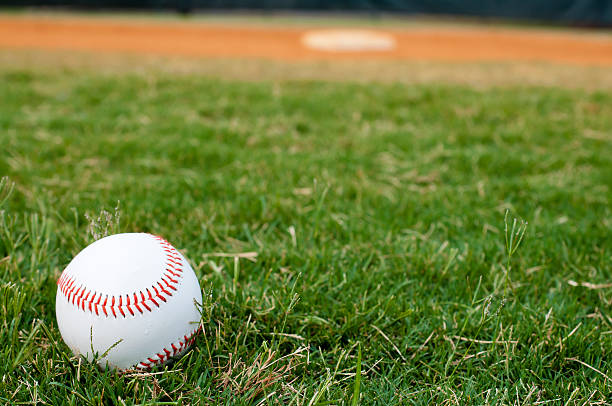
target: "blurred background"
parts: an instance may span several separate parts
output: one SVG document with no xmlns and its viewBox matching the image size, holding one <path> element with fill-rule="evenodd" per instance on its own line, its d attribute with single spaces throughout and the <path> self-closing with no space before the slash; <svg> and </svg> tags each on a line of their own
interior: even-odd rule
<svg viewBox="0 0 612 406">
<path fill-rule="evenodd" d="M 91 63 L 90 59 L 77 52 L 94 52 L 97 66 L 110 66 L 99 59 L 115 55 L 164 56 L 164 63 L 170 60 L 184 64 L 177 69 L 224 75 L 249 72 L 241 78 L 293 78 L 420 81 L 450 80 L 476 84 L 482 76 L 520 83 L 538 77 L 538 84 L 574 82 L 576 76 L 607 79 L 608 75 L 575 72 L 576 66 L 592 69 L 610 66 L 612 62 L 612 43 L 609 28 L 612 23 L 612 2 L 596 0 L 485 1 L 479 0 L 383 1 L 268 1 L 140 0 L 120 1 L 82 0 L 5 0 L 0 11 L 0 47 L 13 53 L 1 52 L 0 58 L 9 63 L 35 64 L 33 51 L 55 51 L 44 62 L 49 63 L 59 52 L 76 51 L 62 56 L 62 64 L 79 59 L 81 63 Z M 230 63 L 219 67 L 219 60 L 249 58 L 249 66 Z M 257 61 L 275 62 L 275 66 L 256 67 Z M 140 58 L 137 66 L 146 66 L 149 62 Z M 555 63 L 554 72 L 542 64 Z"/>
<path fill-rule="evenodd" d="M 181 13 L 188 13 L 209 10 L 252 10 L 269 11 L 348 12 L 373 14 L 389 13 L 470 16 L 492 18 L 505 18 L 564 24 L 603 26 L 612 26 L 612 2 L 605 0 L 535 0 L 531 1 L 465 0 L 392 0 L 378 1 L 356 0 L 232 0 L 228 1 L 212 0 L 79 0 L 4 0 L 3 5 L 25 7 L 23 6 L 70 7 L 85 9 L 122 9 L 175 10 Z"/>
</svg>

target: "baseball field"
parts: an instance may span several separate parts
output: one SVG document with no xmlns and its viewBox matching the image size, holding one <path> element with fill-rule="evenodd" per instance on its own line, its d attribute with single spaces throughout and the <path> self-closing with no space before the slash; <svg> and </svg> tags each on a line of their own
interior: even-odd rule
<svg viewBox="0 0 612 406">
<path fill-rule="evenodd" d="M 5 13 L 0 13 L 0 368 L 0 404 L 141 405 L 285 404 L 294 405 L 377 404 L 612 405 L 612 35 L 610 31 L 395 19 L 203 16 L 186 20 L 169 16 Z M 168 239 L 190 262 L 203 289 L 202 330 L 190 352 L 172 364 L 147 371 L 107 372 L 73 355 L 63 341 L 56 323 L 55 304 L 58 276 L 76 254 L 99 237 L 120 232 L 150 232 Z M 394 41 L 391 50 L 327 51 L 307 48 L 302 40 L 308 32 L 355 29 L 387 34 Z"/>
</svg>

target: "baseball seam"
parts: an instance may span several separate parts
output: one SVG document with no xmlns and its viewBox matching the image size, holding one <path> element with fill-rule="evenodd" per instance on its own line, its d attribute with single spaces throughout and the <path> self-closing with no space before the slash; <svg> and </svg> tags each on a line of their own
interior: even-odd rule
<svg viewBox="0 0 612 406">
<path fill-rule="evenodd" d="M 130 314 L 135 317 L 137 312 L 144 315 L 145 311 L 152 312 L 155 308 L 159 308 L 162 302 L 167 302 L 167 297 L 173 296 L 172 292 L 178 290 L 179 281 L 182 277 L 183 264 L 178 251 L 162 237 L 150 235 L 159 242 L 165 254 L 165 269 L 161 278 L 150 286 L 137 292 L 119 295 L 110 295 L 90 290 L 84 284 L 79 284 L 75 277 L 63 272 L 57 283 L 59 289 L 66 298 L 68 302 L 86 312 L 95 313 L 97 317 L 103 314 L 107 317 L 124 318 Z"/>
<path fill-rule="evenodd" d="M 192 345 L 201 329 L 201 325 L 189 334 L 184 336 L 175 343 L 170 344 L 169 348 L 165 347 L 159 352 L 145 359 L 134 366 L 135 369 L 149 370 L 158 365 L 162 365 L 171 358 L 180 355 Z"/>
</svg>

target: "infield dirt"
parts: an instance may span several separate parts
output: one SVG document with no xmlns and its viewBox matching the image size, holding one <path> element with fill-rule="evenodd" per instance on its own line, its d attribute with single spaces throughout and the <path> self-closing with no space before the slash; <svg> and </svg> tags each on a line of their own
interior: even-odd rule
<svg viewBox="0 0 612 406">
<path fill-rule="evenodd" d="M 396 41 L 395 49 L 385 51 L 329 52 L 310 49 L 302 45 L 301 37 L 313 27 L 247 26 L 236 22 L 223 25 L 200 23 L 183 24 L 170 21 L 141 20 L 135 21 L 77 17 L 13 16 L 0 16 L 0 47 L 14 49 L 78 50 L 200 57 L 254 57 L 288 61 L 303 60 L 355 59 L 441 61 L 541 61 L 571 64 L 612 66 L 612 36 L 576 31 L 506 28 L 486 26 L 433 26 L 383 27 L 376 29 L 391 35 Z"/>
<path fill-rule="evenodd" d="M 198 74 L 233 80 L 322 80 L 341 81 L 463 84 L 479 88 L 494 86 L 552 86 L 598 90 L 612 89 L 612 35 L 609 31 L 527 26 L 523 27 L 416 19 L 312 18 L 273 16 L 246 16 L 200 15 L 192 18 L 180 19 L 171 15 L 42 13 L 0 13 L 0 69 L 43 69 L 48 72 L 58 69 L 115 73 L 162 71 L 174 74 Z M 365 29 L 391 36 L 395 44 L 394 50 L 361 52 L 326 52 L 305 48 L 302 37 L 307 33 L 322 29 Z"/>
</svg>

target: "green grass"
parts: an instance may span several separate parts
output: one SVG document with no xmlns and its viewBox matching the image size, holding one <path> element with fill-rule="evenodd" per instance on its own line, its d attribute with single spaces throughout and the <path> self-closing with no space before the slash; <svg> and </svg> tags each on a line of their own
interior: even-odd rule
<svg viewBox="0 0 612 406">
<path fill-rule="evenodd" d="M 3 188 L 0 232 L 0 403 L 81 404 L 436 404 L 609 404 L 612 391 L 612 213 L 612 93 L 536 88 L 473 89 L 459 86 L 418 86 L 313 82 L 245 83 L 164 74 L 100 75 L 78 71 L 4 70 L 0 71 L 0 174 L 8 176 Z M 150 232 L 164 236 L 187 256 L 214 304 L 203 320 L 205 330 L 190 353 L 170 367 L 144 375 L 104 372 L 71 356 L 57 329 L 54 312 L 57 277 L 73 256 L 93 240 L 90 223 L 103 209 L 111 213 L 109 227 L 103 214 L 97 231 Z M 511 229 L 514 216 L 529 222 L 522 244 L 506 243 L 505 212 Z M 255 261 L 214 254 L 256 252 Z M 119 200 L 120 226 L 112 221 Z"/>
</svg>

